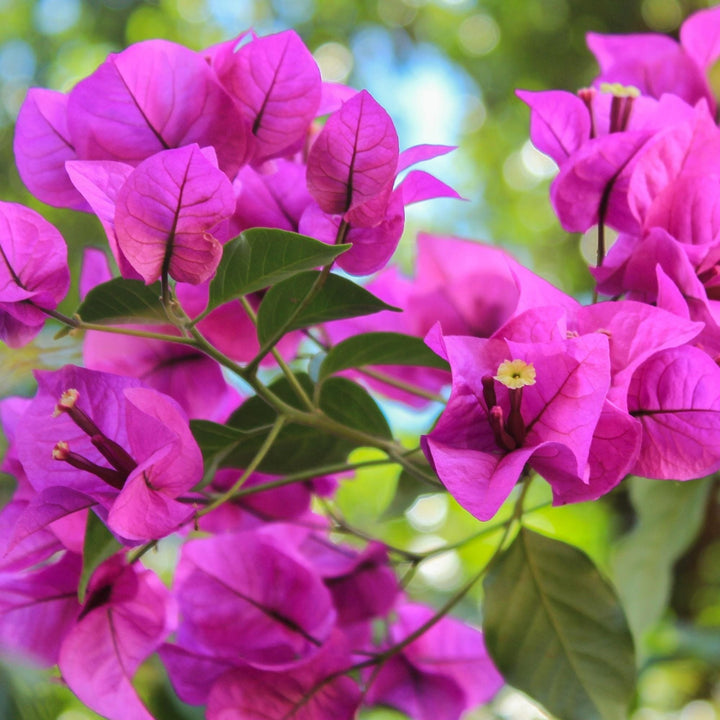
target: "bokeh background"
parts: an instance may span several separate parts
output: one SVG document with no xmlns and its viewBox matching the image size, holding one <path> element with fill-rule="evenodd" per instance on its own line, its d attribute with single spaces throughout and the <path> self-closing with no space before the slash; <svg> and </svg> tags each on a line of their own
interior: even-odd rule
<svg viewBox="0 0 720 720">
<path fill-rule="evenodd" d="M 427 167 L 465 196 L 466 202 L 441 200 L 410 208 L 399 261 L 410 269 L 415 235 L 419 230 L 478 239 L 507 247 L 532 268 L 578 298 L 589 297 L 591 286 L 580 238 L 562 232 L 548 202 L 548 184 L 556 168 L 528 143 L 528 110 L 514 95 L 515 88 L 575 90 L 589 84 L 597 70 L 585 44 L 585 32 L 676 32 L 684 17 L 707 4 L 698 0 L 215 0 L 0 0 L 0 198 L 34 206 L 61 229 L 69 244 L 103 243 L 102 230 L 95 219 L 41 205 L 27 194 L 17 174 L 12 157 L 13 123 L 28 86 L 66 90 L 97 67 L 108 54 L 140 40 L 161 37 L 199 49 L 230 38 L 252 26 L 260 35 L 295 27 L 316 57 L 325 79 L 368 89 L 396 120 L 402 148 L 422 142 L 457 145 L 459 150 Z M 631 720 L 714 720 L 720 717 L 720 520 L 714 479 L 689 483 L 647 483 L 634 478 L 601 502 L 533 512 L 529 524 L 583 548 L 616 583 L 627 607 L 638 642 L 641 670 L 638 703 Z M 490 531 L 469 542 L 461 542 L 478 532 L 478 524 L 443 494 L 424 495 L 396 473 L 375 471 L 342 488 L 337 507 L 350 523 L 415 552 L 449 547 L 423 563 L 408 581 L 415 595 L 439 604 L 488 558 L 498 535 Z M 6 662 L 0 669 L 0 720 L 90 720 L 97 717 L 77 704 L 58 681 Z M 59 365 L 79 355 L 71 339 L 55 344 L 50 333 L 22 351 L 10 353 L 0 344 L 0 396 L 32 392 L 31 367 Z M 159 720 L 196 720 L 201 714 L 174 701 L 152 659 L 141 671 L 142 692 Z M 504 692 L 492 706 L 472 718 L 532 719 L 544 716 L 516 693 Z M 395 425 L 411 439 L 425 420 L 388 408 Z M 458 610 L 477 623 L 480 585 Z M 527 506 L 545 506 L 549 497 L 539 483 Z M 161 572 L 170 573 L 173 558 L 161 553 L 153 559 Z M 367 715 L 375 720 L 404 717 L 383 709 Z M 7 478 L 0 485 L 0 500 L 12 490 Z M 65 306 L 71 313 L 75 300 L 71 295 Z"/>
</svg>

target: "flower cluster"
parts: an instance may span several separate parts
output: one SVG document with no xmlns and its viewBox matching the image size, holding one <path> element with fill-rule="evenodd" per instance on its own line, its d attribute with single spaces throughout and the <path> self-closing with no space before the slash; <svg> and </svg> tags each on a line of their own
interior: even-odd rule
<svg viewBox="0 0 720 720">
<path fill-rule="evenodd" d="M 329 271 L 334 261 L 349 274 L 369 274 L 386 265 L 401 236 L 405 204 L 458 193 L 430 175 L 408 167 L 448 152 L 451 147 L 424 145 L 401 152 L 392 120 L 368 92 L 323 83 L 313 57 L 293 31 L 262 38 L 251 33 L 198 53 L 163 40 L 141 42 L 110 58 L 68 93 L 31 89 L 19 115 L 14 147 L 20 175 L 30 191 L 45 203 L 95 214 L 107 237 L 109 253 L 86 247 L 79 289 L 83 304 L 72 319 L 57 311 L 70 283 L 64 239 L 38 213 L 2 202 L 0 337 L 10 346 L 23 345 L 38 333 L 49 315 L 84 334 L 84 365 L 37 372 L 34 399 L 6 398 L 0 409 L 9 447 L 1 469 L 17 479 L 17 491 L 3 511 L 0 535 L 0 646 L 45 666 L 58 665 L 63 680 L 84 704 L 111 720 L 152 719 L 131 681 L 148 656 L 157 651 L 181 700 L 206 707 L 209 720 L 231 717 L 353 718 L 361 706 L 390 705 L 416 716 L 451 720 L 493 697 L 503 682 L 486 652 L 480 630 L 412 601 L 399 586 L 393 552 L 381 542 L 339 543 L 332 531 L 345 527 L 311 510 L 312 497 L 331 498 L 338 484 L 337 475 L 318 471 L 325 448 L 347 474 L 353 435 L 352 423 L 331 410 L 336 393 L 349 392 L 353 402 L 374 403 L 358 385 L 333 377 L 313 394 L 308 376 L 290 369 L 301 339 L 294 315 L 285 316 L 268 348 L 263 326 L 273 294 L 302 271 L 318 278 L 306 304 L 326 286 L 362 294 L 347 316 L 387 307 L 381 300 Z M 320 406 L 300 417 L 306 425 L 320 418 L 338 435 L 310 426 L 309 451 L 299 461 L 291 410 L 319 393 Z M 161 540 L 181 547 L 169 588 L 141 559 Z M 291 393 L 263 384 L 254 373 L 260 362 L 280 368 Z M 231 371 L 256 392 L 243 403 Z M 227 445 L 212 448 L 204 432 L 224 432 Z M 374 428 L 365 435 L 380 446 L 395 447 Z M 243 277 L 251 289 L 226 290 Z M 267 228 L 268 235 L 246 236 L 245 230 Z M 274 259 L 272 243 L 283 243 Z"/>
</svg>

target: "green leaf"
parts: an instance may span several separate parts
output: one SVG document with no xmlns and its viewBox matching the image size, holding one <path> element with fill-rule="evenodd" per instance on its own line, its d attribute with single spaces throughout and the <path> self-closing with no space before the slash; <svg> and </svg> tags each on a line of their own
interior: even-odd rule
<svg viewBox="0 0 720 720">
<path fill-rule="evenodd" d="M 120 278 L 116 278 L 92 288 L 88 293 L 76 312 L 87 323 L 116 324 L 144 322 L 167 323 L 167 317 L 160 301 L 161 290 L 158 283 L 148 286 L 139 280 Z"/>
<path fill-rule="evenodd" d="M 498 558 L 485 580 L 484 624 L 485 640 L 489 652 L 503 676 L 509 683 L 531 696 L 561 720 L 626 720 L 635 685 L 635 662 L 632 638 L 623 610 L 613 588 L 600 574 L 589 558 L 578 549 L 523 528 L 509 548 Z"/>
<path fill-rule="evenodd" d="M 255 228 L 247 230 L 224 246 L 222 258 L 210 287 L 209 310 L 238 297 L 267 287 L 286 279 L 299 272 L 326 265 L 348 249 L 350 245 L 328 245 L 312 238 L 283 230 L 267 228 Z"/>
<path fill-rule="evenodd" d="M 315 428 L 287 422 L 283 427 L 275 441 L 259 466 L 259 471 L 278 475 L 309 470 L 320 465 L 342 463 L 354 446 L 348 441 Z M 276 412 L 260 398 L 255 396 L 245 401 L 227 421 L 231 429 L 243 431 L 243 435 L 238 437 L 220 461 L 222 467 L 245 468 L 260 448 L 277 417 Z M 268 388 L 283 401 L 299 409 L 303 407 L 287 379 L 283 377 L 271 384 Z M 307 374 L 299 373 L 295 376 L 309 397 L 313 396 L 314 386 Z"/>
<path fill-rule="evenodd" d="M 190 428 L 193 435 L 201 450 L 204 459 L 206 463 L 212 460 L 218 455 L 226 451 L 234 445 L 245 433 L 236 428 L 206 420 L 195 420 L 190 420 Z"/>
<path fill-rule="evenodd" d="M 333 374 L 349 368 L 357 368 L 369 365 L 388 365 L 419 366 L 449 370 L 448 363 L 431 350 L 420 338 L 393 332 L 372 332 L 353 336 L 341 342 L 329 351 L 322 364 L 319 377 L 321 380 Z"/>
<path fill-rule="evenodd" d="M 94 571 L 106 560 L 119 551 L 122 547 L 105 525 L 94 512 L 89 512 L 87 522 L 83 551 L 82 570 L 78 588 L 78 597 L 80 604 L 84 602 L 89 581 Z"/>
<path fill-rule="evenodd" d="M 674 565 L 696 537 L 703 521 L 708 494 L 713 480 L 709 478 L 687 482 L 658 481 L 632 477 L 630 484 L 630 496 L 639 518 L 633 529 L 619 541 L 613 561 L 614 578 L 627 613 L 636 643 L 640 646 L 644 633 L 660 619 L 669 601 Z"/>
<path fill-rule="evenodd" d="M 392 432 L 385 417 L 377 404 L 364 388 L 348 379 L 339 377 L 335 377 L 327 380 L 321 387 L 319 402 L 320 408 L 331 418 L 349 427 L 380 438 L 392 440 Z"/>
<path fill-rule="evenodd" d="M 321 289 L 292 320 L 286 329 L 288 331 L 332 320 L 371 314 L 384 310 L 400 310 L 385 303 L 357 284 L 343 277 L 331 274 L 326 279 Z M 279 331 L 283 329 L 311 289 L 320 273 L 315 270 L 298 274 L 275 285 L 268 290 L 258 310 L 258 337 L 262 345 L 272 339 Z"/>
</svg>

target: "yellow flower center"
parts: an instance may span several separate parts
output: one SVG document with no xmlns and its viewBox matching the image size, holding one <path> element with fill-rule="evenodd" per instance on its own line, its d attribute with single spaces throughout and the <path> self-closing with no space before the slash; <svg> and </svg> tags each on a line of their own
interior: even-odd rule
<svg viewBox="0 0 720 720">
<path fill-rule="evenodd" d="M 532 364 L 519 359 L 506 360 L 500 364 L 497 373 L 493 378 L 511 389 L 518 389 L 528 385 L 533 385 L 536 381 L 536 371 Z"/>
<path fill-rule="evenodd" d="M 632 97 L 632 98 L 640 96 L 640 90 L 636 87 L 631 85 L 625 86 L 620 83 L 600 83 L 600 91 L 606 93 L 612 94 L 613 96 L 622 98 L 625 97 Z"/>
</svg>

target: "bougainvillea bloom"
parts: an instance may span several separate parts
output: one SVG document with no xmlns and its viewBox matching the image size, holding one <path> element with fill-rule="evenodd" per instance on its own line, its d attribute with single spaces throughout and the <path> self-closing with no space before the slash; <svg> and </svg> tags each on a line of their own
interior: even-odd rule
<svg viewBox="0 0 720 720">
<path fill-rule="evenodd" d="M 43 493 L 51 493 L 55 505 L 62 499 L 71 507 L 92 505 L 114 531 L 123 538 L 139 540 L 163 537 L 189 519 L 193 512 L 191 507 L 174 499 L 195 486 L 202 474 L 202 460 L 199 449 L 190 432 L 186 415 L 172 398 L 142 386 L 133 379 L 67 366 L 59 371 L 37 373 L 39 392 L 24 414 L 17 435 L 18 456 L 30 482 L 39 495 L 38 505 L 42 507 Z"/>
<path fill-rule="evenodd" d="M 588 460 L 594 433 L 601 416 L 610 384 L 610 362 L 607 337 L 599 333 L 552 342 L 527 344 L 497 339 L 486 340 L 461 336 L 440 336 L 433 331 L 427 342 L 450 363 L 453 379 L 450 399 L 434 430 L 423 438 L 423 450 L 445 486 L 466 509 L 482 520 L 491 518 L 507 497 L 528 464 L 551 484 L 556 504 L 598 497 L 619 481 L 621 477 L 602 477 L 599 484 L 592 481 Z M 514 387 L 521 378 L 525 386 Z"/>
<path fill-rule="evenodd" d="M 28 342 L 40 332 L 47 316 L 41 309 L 54 310 L 68 291 L 70 280 L 65 241 L 57 230 L 36 212 L 19 204 L 0 202 L 0 339 L 12 347 L 18 347 Z"/>
</svg>

